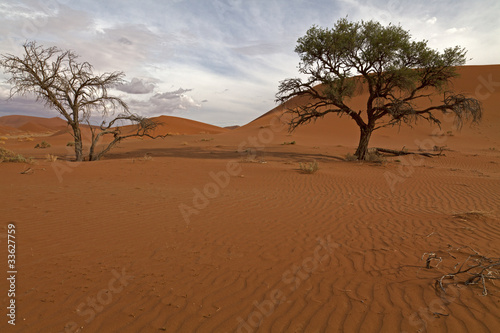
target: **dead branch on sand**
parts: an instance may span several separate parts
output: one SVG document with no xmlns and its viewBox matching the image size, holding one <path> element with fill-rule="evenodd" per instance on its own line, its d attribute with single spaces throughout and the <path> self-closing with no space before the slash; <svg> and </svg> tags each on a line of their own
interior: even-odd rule
<svg viewBox="0 0 500 333">
<path fill-rule="evenodd" d="M 404 150 L 396 150 L 381 148 L 372 148 L 378 152 L 383 153 L 391 154 L 396 156 L 409 155 L 421 155 L 426 157 L 441 156 L 445 156 L 442 151 L 444 150 L 442 150 L 438 153 L 418 152 L 411 152 Z"/>
<path fill-rule="evenodd" d="M 451 249 L 447 252 L 452 258 L 457 259 L 457 257 L 452 254 L 451 251 L 459 251 L 465 248 L 472 250 L 474 254 L 468 254 L 467 258 L 462 262 L 458 262 L 454 267 L 455 272 L 445 274 L 438 279 L 436 281 L 435 285 L 440 287 L 441 290 L 446 293 L 445 283 L 443 281 L 447 279 L 455 280 L 455 284 L 474 285 L 482 285 L 482 295 L 484 296 L 488 295 L 488 291 L 486 281 L 489 280 L 495 285 L 493 280 L 500 280 L 500 258 L 489 258 L 480 254 L 469 246 L 466 246 L 455 249 Z M 443 260 L 434 253 L 423 253 L 422 261 L 427 254 L 426 264 L 426 268 L 432 268 L 430 264 L 432 260 L 439 260 L 438 264 Z"/>
</svg>

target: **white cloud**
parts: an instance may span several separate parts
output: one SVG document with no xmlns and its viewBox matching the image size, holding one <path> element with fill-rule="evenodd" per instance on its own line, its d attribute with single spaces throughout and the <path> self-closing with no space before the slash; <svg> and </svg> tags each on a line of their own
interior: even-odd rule
<svg viewBox="0 0 500 333">
<path fill-rule="evenodd" d="M 435 17 L 436 16 L 432 17 L 426 20 L 426 23 L 432 25 L 436 23 L 437 22 L 437 18 Z"/>
<path fill-rule="evenodd" d="M 155 116 L 163 114 L 171 114 L 175 111 L 201 107 L 201 104 L 195 101 L 192 97 L 187 95 L 186 92 L 190 92 L 192 89 L 184 89 L 180 88 L 176 90 L 162 93 L 156 93 L 147 100 L 131 100 L 129 104 L 131 111 L 137 113 L 150 116 Z"/>
<path fill-rule="evenodd" d="M 454 28 L 450 28 L 445 31 L 447 34 L 451 34 L 460 33 L 464 32 L 468 30 L 466 27 L 459 28 L 453 27 Z"/>
<path fill-rule="evenodd" d="M 118 90 L 131 94 L 145 94 L 152 93 L 154 90 L 158 81 L 159 80 L 153 79 L 143 79 L 134 77 L 131 81 L 114 87 Z"/>
</svg>

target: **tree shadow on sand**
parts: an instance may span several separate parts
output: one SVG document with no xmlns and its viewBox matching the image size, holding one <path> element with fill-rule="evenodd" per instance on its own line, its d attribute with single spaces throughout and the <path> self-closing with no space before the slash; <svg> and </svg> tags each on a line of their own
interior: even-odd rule
<svg viewBox="0 0 500 333">
<path fill-rule="evenodd" d="M 315 160 L 327 162 L 330 161 L 344 161 L 344 157 L 333 156 L 317 153 L 307 153 L 280 151 L 275 150 L 271 148 L 267 148 L 262 150 L 251 150 L 244 152 L 239 152 L 235 149 L 231 149 L 230 147 L 218 148 L 194 147 L 184 147 L 180 148 L 147 148 L 124 152 L 115 151 L 107 154 L 106 159 L 108 160 L 141 158 L 147 155 L 153 157 L 189 158 L 196 159 L 213 159 L 228 160 L 247 161 L 256 160 L 264 161 L 268 159 L 300 162 Z"/>
</svg>

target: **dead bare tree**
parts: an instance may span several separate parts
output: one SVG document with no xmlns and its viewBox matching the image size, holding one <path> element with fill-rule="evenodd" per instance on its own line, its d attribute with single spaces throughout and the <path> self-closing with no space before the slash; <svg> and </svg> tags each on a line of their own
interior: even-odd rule
<svg viewBox="0 0 500 333">
<path fill-rule="evenodd" d="M 84 161 L 82 134 L 82 124 L 90 124 L 90 116 L 98 114 L 104 119 L 111 118 L 111 120 L 104 120 L 100 126 L 90 126 L 92 137 L 88 160 L 93 161 L 98 160 L 107 152 L 120 141 L 133 136 L 147 136 L 153 138 L 163 137 L 149 135 L 159 124 L 150 120 L 131 113 L 126 103 L 121 99 L 108 94 L 109 89 L 123 82 L 124 73 L 120 71 L 98 75 L 93 74 L 93 66 L 87 62 L 78 62 L 78 56 L 71 50 L 64 51 L 56 47 L 45 48 L 33 41 L 24 43 L 24 55 L 20 57 L 10 54 L 1 55 L 0 65 L 10 77 L 7 82 L 12 85 L 10 96 L 35 94 L 37 101 L 43 101 L 47 107 L 54 109 L 63 116 L 72 130 L 76 161 Z M 113 127 L 118 121 L 125 121 L 138 125 L 135 133 L 123 134 L 119 127 Z M 106 135 L 113 135 L 113 140 L 99 152 L 95 150 L 101 138 Z M 118 117 L 112 117 L 119 111 Z"/>
</svg>

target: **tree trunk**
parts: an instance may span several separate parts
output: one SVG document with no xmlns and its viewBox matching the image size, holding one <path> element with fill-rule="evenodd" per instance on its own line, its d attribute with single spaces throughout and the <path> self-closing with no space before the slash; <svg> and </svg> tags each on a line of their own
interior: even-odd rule
<svg viewBox="0 0 500 333">
<path fill-rule="evenodd" d="M 92 139 L 92 141 L 89 152 L 89 161 L 93 161 L 96 160 L 94 154 L 96 144 L 96 140 L 93 134 Z"/>
<path fill-rule="evenodd" d="M 358 147 L 355 153 L 355 156 L 357 156 L 358 160 L 364 160 L 367 152 L 368 150 L 368 146 L 371 135 L 373 131 L 373 127 L 371 126 L 367 126 L 365 127 L 361 127 L 360 130 L 360 138 L 359 142 Z"/>
<path fill-rule="evenodd" d="M 83 161 L 83 147 L 81 131 L 78 125 L 76 124 L 72 125 L 73 133 L 74 131 L 73 135 L 75 142 L 75 151 L 76 161 Z"/>
</svg>

